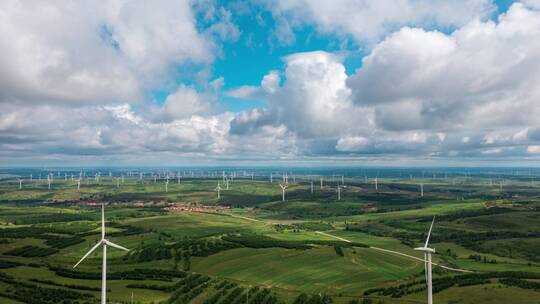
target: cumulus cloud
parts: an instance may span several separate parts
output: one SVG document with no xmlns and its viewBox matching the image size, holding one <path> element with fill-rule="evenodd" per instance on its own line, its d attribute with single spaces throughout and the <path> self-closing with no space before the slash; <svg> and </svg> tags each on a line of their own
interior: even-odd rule
<svg viewBox="0 0 540 304">
<path fill-rule="evenodd" d="M 176 91 L 168 95 L 164 102 L 164 105 L 151 107 L 150 114 L 153 120 L 160 121 L 166 121 L 168 122 L 183 118 L 190 117 L 197 114 L 200 115 L 210 112 L 211 106 L 207 96 L 199 94 L 195 89 L 184 85 L 181 85 Z"/>
<path fill-rule="evenodd" d="M 458 27 L 476 18 L 486 18 L 496 9 L 490 0 L 444 1 L 415 0 L 369 1 L 341 0 L 325 1 L 297 0 L 278 0 L 273 7 L 274 14 L 278 16 L 278 31 L 282 32 L 289 27 L 298 26 L 304 24 L 313 24 L 320 33 L 339 35 L 349 35 L 359 42 L 375 42 L 386 34 L 407 25 L 414 26 L 421 26 Z M 280 35 L 288 38 L 286 42 L 291 41 L 290 35 Z M 287 24 L 283 24 L 285 19 Z"/>
<path fill-rule="evenodd" d="M 327 153 L 378 154 L 417 154 L 427 156 L 479 156 L 488 154 L 492 156 L 524 155 L 535 150 L 527 149 L 540 139 L 536 118 L 540 113 L 540 91 L 537 85 L 540 80 L 540 13 L 517 3 L 495 21 L 473 20 L 450 34 L 418 28 L 404 27 L 374 46 L 371 52 L 363 58 L 361 67 L 352 75 L 347 75 L 340 57 L 326 52 L 300 53 L 283 58 L 286 64 L 282 86 L 277 85 L 281 80 L 277 71 L 264 77 L 260 87 L 252 87 L 240 97 L 253 98 L 257 96 L 268 103 L 269 109 L 254 109 L 239 115 L 231 122 L 231 132 L 242 134 L 253 132 L 262 126 L 281 125 L 296 136 L 297 145 Z M 272 90 L 268 89 L 268 79 L 272 79 Z M 335 149 L 327 149 L 332 142 Z M 322 144 L 316 144 L 312 140 L 319 140 Z"/>
<path fill-rule="evenodd" d="M 143 1 L 81 2 L 60 5 L 56 2 L 24 2 L 10 0 L 0 3 L 0 53 L 0 158 L 52 155 L 92 156 L 115 155 L 122 158 L 153 157 L 208 157 L 212 158 L 257 157 L 275 159 L 327 156 L 393 156 L 490 159 L 518 157 L 524 158 L 540 156 L 540 86 L 540 11 L 533 0 L 515 4 L 495 20 L 484 19 L 494 10 L 490 1 L 438 2 L 420 0 L 385 2 L 283 0 L 267 4 L 279 28 L 274 34 L 283 44 L 295 43 L 294 29 L 310 23 L 319 32 L 342 38 L 348 36 L 367 46 L 358 70 L 347 74 L 344 55 L 323 51 L 296 53 L 283 57 L 284 69 L 269 70 L 257 86 L 242 86 L 222 92 L 226 79 L 220 77 L 213 79 L 211 63 L 220 53 L 216 40 L 236 41 L 241 34 L 230 11 L 215 6 L 213 1 L 166 1 L 155 6 Z M 219 112 L 219 98 L 222 94 L 240 99 L 264 101 L 265 106 L 236 113 Z M 196 72 L 190 85 L 178 84 L 179 67 L 184 64 L 206 65 Z M 162 104 L 140 103 L 151 89 L 162 88 L 172 89 Z M 203 26 L 197 25 L 197 18 L 202 18 Z"/>
<path fill-rule="evenodd" d="M 520 4 L 514 4 L 507 13 L 500 16 L 498 22 L 484 22 L 474 21 L 448 35 L 435 31 L 428 31 L 416 28 L 404 28 L 388 37 L 374 48 L 370 54 L 363 59 L 362 66 L 347 82 L 352 91 L 354 102 L 359 105 L 376 107 L 376 120 L 383 129 L 423 129 L 444 128 L 448 129 L 476 127 L 511 126 L 535 123 L 539 110 L 538 102 L 540 94 L 537 84 L 540 80 L 540 63 L 537 59 L 540 55 L 540 12 L 528 9 Z"/>
<path fill-rule="evenodd" d="M 0 3 L 0 34 L 3 38 L 0 44 L 0 71 L 0 102 L 87 104 L 137 102 L 142 100 L 143 91 L 164 81 L 175 65 L 187 62 L 210 62 L 213 58 L 213 42 L 197 31 L 195 19 L 189 1 L 161 1 L 156 5 L 143 1 L 111 1 L 107 2 L 81 1 L 71 3 L 9 0 Z"/>
<path fill-rule="evenodd" d="M 364 113 L 358 108 L 353 107 L 350 98 L 350 91 L 346 86 L 347 76 L 340 57 L 330 53 L 318 51 L 317 52 L 299 53 L 285 57 L 286 66 L 285 73 L 285 81 L 283 87 L 278 86 L 280 79 L 278 73 L 273 71 L 264 77 L 261 84 L 261 88 L 251 89 L 252 93 L 248 97 L 259 96 L 269 104 L 269 110 L 265 111 L 256 110 L 246 114 L 242 114 L 233 121 L 233 130 L 239 133 L 244 133 L 248 130 L 253 130 L 258 126 L 269 125 L 284 125 L 290 131 L 302 138 L 323 138 L 349 132 L 353 129 L 357 129 L 368 123 L 365 117 L 370 113 Z"/>
</svg>

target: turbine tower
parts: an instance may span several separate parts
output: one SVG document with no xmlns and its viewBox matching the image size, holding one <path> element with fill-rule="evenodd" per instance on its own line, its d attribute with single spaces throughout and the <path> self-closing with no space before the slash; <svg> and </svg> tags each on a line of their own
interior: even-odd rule
<svg viewBox="0 0 540 304">
<path fill-rule="evenodd" d="M 281 183 L 279 184 L 282 190 L 282 201 L 285 201 L 285 190 L 288 186 L 287 184 L 283 185 Z"/>
<path fill-rule="evenodd" d="M 220 199 L 220 191 L 223 189 L 220 187 L 220 183 L 218 181 L 218 184 L 216 188 L 215 189 L 217 192 L 217 198 Z"/>
<path fill-rule="evenodd" d="M 419 251 L 424 253 L 425 271 L 426 276 L 427 292 L 427 304 L 433 304 L 432 293 L 432 270 L 431 253 L 435 253 L 435 249 L 429 248 L 429 240 L 432 230 L 435 219 L 434 217 L 429 230 L 425 243 L 423 247 L 414 248 L 414 250 Z"/>
<path fill-rule="evenodd" d="M 311 180 L 310 182 L 311 190 L 312 195 L 313 193 L 313 180 Z"/>
<path fill-rule="evenodd" d="M 79 179 L 77 181 L 77 189 L 79 192 L 80 189 L 81 179 L 79 176 Z"/>
<path fill-rule="evenodd" d="M 422 182 L 420 185 L 421 198 L 422 197 L 424 197 L 424 186 Z"/>
<path fill-rule="evenodd" d="M 115 244 L 111 242 L 105 238 L 105 232 L 104 209 L 104 205 L 102 204 L 101 240 L 88 251 L 81 259 L 78 263 L 72 267 L 75 268 L 86 258 L 93 252 L 101 245 L 103 246 L 102 269 L 102 279 L 101 300 L 101 304 L 106 304 L 106 290 L 107 292 L 106 283 L 107 247 L 108 246 L 123 250 L 128 251 L 130 250 L 119 245 Z"/>
<path fill-rule="evenodd" d="M 341 187 L 339 184 L 337 187 L 337 193 L 338 201 L 342 200 L 341 199 L 341 190 L 340 192 Z"/>
<path fill-rule="evenodd" d="M 378 177 L 375 177 L 375 181 L 374 179 L 375 185 L 375 190 L 378 190 Z"/>
<path fill-rule="evenodd" d="M 18 179 L 19 183 L 19 189 L 22 189 L 22 185 L 23 181 L 22 179 Z"/>
</svg>

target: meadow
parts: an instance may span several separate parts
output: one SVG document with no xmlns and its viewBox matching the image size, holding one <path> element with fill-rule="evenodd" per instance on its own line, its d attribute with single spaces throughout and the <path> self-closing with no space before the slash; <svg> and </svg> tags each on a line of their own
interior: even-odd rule
<svg viewBox="0 0 540 304">
<path fill-rule="evenodd" d="M 0 175 L 0 303 L 98 303 L 100 292 L 101 254 L 99 250 L 73 270 L 73 265 L 100 239 L 100 205 L 105 203 L 107 235 L 112 241 L 130 249 L 127 253 L 113 248 L 108 251 L 108 298 L 110 303 L 393 303 L 425 303 L 425 288 L 423 256 L 412 249 L 422 244 L 431 220 L 436 217 L 431 246 L 436 249 L 434 263 L 470 272 L 457 272 L 434 266 L 434 303 L 540 303 L 540 187 L 525 173 L 498 175 L 503 186 L 486 174 L 469 175 L 453 174 L 449 176 L 409 172 L 378 177 L 376 190 L 373 178 L 362 174 L 344 176 L 301 173 L 289 176 L 286 200 L 282 201 L 280 184 L 285 180 L 277 173 L 271 183 L 268 174 L 260 172 L 253 177 L 239 171 L 229 181 L 228 191 L 220 172 L 203 174 L 183 173 L 181 179 L 171 178 L 167 186 L 164 174 L 156 178 L 118 172 L 96 179 L 82 179 L 80 190 L 67 173 L 58 173 L 49 190 L 46 178 L 29 180 L 27 175 L 10 172 Z M 219 200 L 215 189 L 219 181 L 222 188 Z M 419 194 L 419 183 L 424 185 L 424 197 Z M 339 201 L 336 187 L 342 185 Z M 21 190 L 17 178 L 24 178 Z M 168 208 L 183 205 L 184 210 Z M 319 187 L 321 175 L 325 186 Z"/>
</svg>

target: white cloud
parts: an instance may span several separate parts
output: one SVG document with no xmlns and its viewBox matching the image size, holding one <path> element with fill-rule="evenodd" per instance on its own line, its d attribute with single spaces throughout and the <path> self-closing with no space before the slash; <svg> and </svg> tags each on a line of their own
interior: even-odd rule
<svg viewBox="0 0 540 304">
<path fill-rule="evenodd" d="M 336 150 L 338 151 L 347 152 L 351 152 L 358 151 L 362 149 L 367 147 L 370 142 L 369 138 L 363 137 L 347 137 L 345 138 L 341 138 L 337 141 Z"/>
<path fill-rule="evenodd" d="M 514 4 L 507 13 L 499 17 L 498 23 L 473 21 L 449 35 L 421 29 L 404 28 L 390 36 L 374 47 L 371 53 L 363 59 L 362 67 L 346 82 L 352 90 L 354 102 L 361 106 L 372 106 L 376 108 L 376 120 L 380 127 L 388 129 L 467 129 L 492 128 L 496 126 L 519 126 L 535 124 L 540 110 L 539 104 L 540 90 L 537 85 L 540 81 L 540 28 L 540 12 L 530 10 L 520 4 Z"/>
<path fill-rule="evenodd" d="M 540 154 L 540 145 L 531 145 L 527 147 L 527 152 L 531 154 Z"/>
<path fill-rule="evenodd" d="M 140 0 L 99 2 L 91 1 L 80 1 L 69 3 L 50 1 L 46 2 L 7 0 L 0 3 L 0 52 L 2 56 L 0 60 L 0 102 L 62 103 L 71 104 L 138 102 L 142 100 L 143 91 L 166 80 L 170 71 L 175 65 L 187 62 L 210 62 L 213 58 L 213 42 L 197 31 L 189 1 L 161 1 L 159 6 Z"/>
<path fill-rule="evenodd" d="M 194 115 L 208 113 L 211 109 L 211 104 L 207 99 L 208 97 L 200 94 L 193 88 L 182 85 L 176 90 L 177 91 L 167 96 L 162 106 L 158 106 L 152 107 L 150 113 L 153 118 L 153 120 L 169 122 L 178 119 L 190 117 Z"/>
<path fill-rule="evenodd" d="M 281 29 L 302 24 L 313 24 L 319 32 L 324 33 L 342 35 L 350 35 L 360 42 L 375 42 L 386 34 L 407 25 L 420 26 L 459 27 L 473 19 L 489 16 L 494 10 L 494 6 L 490 0 L 442 1 L 420 0 L 365 1 L 345 0 L 319 1 L 305 0 L 279 0 L 273 8 L 275 14 L 282 25 L 284 19 L 288 20 L 287 26 L 281 25 L 277 28 Z"/>
<path fill-rule="evenodd" d="M 271 71 L 270 73 L 264 76 L 262 81 L 261 82 L 261 86 L 264 91 L 269 94 L 271 94 L 275 93 L 279 89 L 280 83 L 280 79 L 279 72 L 277 71 Z"/>
</svg>

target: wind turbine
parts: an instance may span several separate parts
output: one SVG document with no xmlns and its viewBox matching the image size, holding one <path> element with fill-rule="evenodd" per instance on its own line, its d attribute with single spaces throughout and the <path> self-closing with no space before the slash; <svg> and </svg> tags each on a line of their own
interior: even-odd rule
<svg viewBox="0 0 540 304">
<path fill-rule="evenodd" d="M 273 183 L 273 175 L 271 171 L 270 176 L 270 183 Z"/>
<path fill-rule="evenodd" d="M 432 270 L 431 253 L 435 253 L 435 249 L 429 248 L 429 240 L 432 230 L 435 219 L 434 217 L 431 224 L 425 243 L 423 247 L 414 248 L 414 250 L 419 251 L 424 253 L 425 271 L 426 276 L 427 292 L 427 304 L 433 304 L 432 293 Z"/>
<path fill-rule="evenodd" d="M 79 179 L 77 181 L 77 190 L 80 190 L 81 179 L 79 176 Z"/>
<path fill-rule="evenodd" d="M 375 183 L 375 190 L 378 190 L 378 177 L 375 177 L 374 181 Z"/>
<path fill-rule="evenodd" d="M 311 192 L 313 195 L 313 182 L 311 179 L 310 184 L 311 188 Z"/>
<path fill-rule="evenodd" d="M 167 177 L 165 184 L 165 188 L 167 194 L 168 191 L 168 188 L 169 180 Z"/>
<path fill-rule="evenodd" d="M 23 181 L 22 179 L 18 179 L 19 183 L 19 189 L 22 189 L 22 185 Z"/>
<path fill-rule="evenodd" d="M 320 182 L 320 188 L 322 191 L 323 187 L 323 178 L 321 175 Z"/>
<path fill-rule="evenodd" d="M 424 197 L 424 186 L 422 182 L 420 185 L 421 197 Z"/>
<path fill-rule="evenodd" d="M 102 279 L 101 300 L 101 304 L 106 304 L 106 290 L 107 292 L 106 283 L 107 247 L 108 246 L 123 250 L 128 251 L 130 250 L 119 245 L 115 244 L 111 242 L 105 238 L 105 230 L 104 209 L 104 205 L 102 204 L 101 240 L 95 245 L 83 256 L 79 262 L 72 267 L 75 268 L 86 258 L 93 252 L 101 245 L 103 246 L 102 269 Z"/>
<path fill-rule="evenodd" d="M 51 188 L 51 176 L 50 174 L 47 176 L 48 186 L 49 191 Z"/>
<path fill-rule="evenodd" d="M 217 198 L 220 199 L 220 191 L 223 189 L 220 187 L 220 183 L 218 181 L 218 184 L 216 188 L 215 189 L 217 192 Z"/>
<path fill-rule="evenodd" d="M 337 189 L 338 201 L 342 200 L 341 199 L 341 195 L 340 192 L 341 186 L 339 185 L 337 185 Z"/>
<path fill-rule="evenodd" d="M 225 182 L 226 180 L 226 190 L 229 190 L 229 178 L 226 178 Z"/>
<path fill-rule="evenodd" d="M 279 184 L 282 190 L 282 201 L 285 201 L 285 190 L 288 186 L 287 184 L 283 185 L 281 183 Z"/>
</svg>

